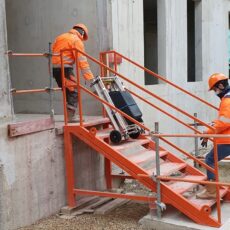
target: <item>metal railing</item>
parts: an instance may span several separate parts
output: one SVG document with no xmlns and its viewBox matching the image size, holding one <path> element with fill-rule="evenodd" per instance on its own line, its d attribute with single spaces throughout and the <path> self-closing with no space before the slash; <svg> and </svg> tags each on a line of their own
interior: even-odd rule
<svg viewBox="0 0 230 230">
<path fill-rule="evenodd" d="M 160 173 L 156 173 L 156 180 L 159 181 L 178 181 L 192 183 L 207 185 L 216 185 L 216 191 L 217 211 L 217 215 L 218 223 L 221 224 L 221 210 L 220 205 L 221 201 L 220 192 L 220 188 L 221 186 L 225 186 L 229 187 L 230 183 L 220 182 L 219 181 L 218 157 L 218 150 L 217 148 L 219 144 L 226 144 L 226 142 L 221 142 L 216 140 L 219 138 L 230 138 L 230 135 L 223 135 L 219 134 L 217 135 L 211 134 L 213 135 L 207 134 L 201 134 L 203 135 L 197 134 L 164 134 L 154 133 L 156 132 L 152 133 L 151 132 L 151 136 L 155 138 L 157 141 L 156 140 L 156 145 L 158 145 L 158 148 L 156 148 L 156 155 L 160 156 L 159 155 L 159 144 L 160 140 L 164 137 L 175 137 L 182 138 L 180 137 L 191 138 L 197 138 L 201 137 L 206 138 L 213 138 L 214 144 L 214 170 L 212 167 L 212 170 L 208 169 L 207 170 L 211 171 L 215 176 L 215 181 L 204 181 L 200 180 L 200 181 L 196 180 L 180 178 L 173 177 L 167 176 L 161 176 Z M 158 205 L 157 208 L 158 213 L 159 217 L 161 214 L 161 210 Z M 159 204 L 160 202 L 161 204 L 160 196 L 161 195 L 157 194 Z M 157 165 L 160 162 L 156 162 Z M 159 157 L 155 160 L 159 159 Z"/>
<path fill-rule="evenodd" d="M 51 43 L 49 43 L 49 49 L 48 53 L 15 53 L 12 51 L 11 50 L 6 52 L 6 54 L 10 57 L 44 57 L 48 59 L 48 64 L 49 82 L 49 87 L 47 87 L 36 89 L 25 89 L 19 90 L 15 88 L 12 88 L 10 91 L 12 95 L 26 94 L 35 93 L 44 93 L 44 92 L 49 94 L 49 106 L 50 116 L 52 119 L 54 115 L 53 96 L 53 92 L 60 91 L 63 89 L 57 87 L 53 87 L 53 82 L 52 65 L 51 61 L 52 55 L 51 47 Z"/>
<path fill-rule="evenodd" d="M 160 98 L 156 95 L 135 83 L 121 74 L 117 72 L 116 61 L 115 62 L 115 68 L 113 69 L 103 63 L 83 52 L 79 50 L 75 49 L 69 49 L 65 50 L 62 50 L 60 55 L 61 59 L 62 80 L 63 84 L 62 90 L 63 95 L 64 119 L 65 125 L 68 125 L 68 121 L 66 99 L 66 87 L 71 86 L 77 88 L 78 92 L 78 104 L 80 120 L 80 126 L 83 126 L 82 91 L 92 96 L 93 98 L 109 107 L 113 110 L 119 113 L 123 116 L 151 134 L 151 136 L 163 141 L 183 154 L 208 170 L 215 174 L 216 178 L 216 182 L 190 180 L 186 179 L 170 177 L 165 177 L 158 175 L 155 177 L 159 180 L 175 180 L 193 183 L 202 184 L 215 184 L 217 188 L 217 199 L 218 221 L 221 222 L 220 199 L 219 186 L 230 186 L 229 183 L 219 183 L 217 148 L 216 138 L 225 137 L 230 137 L 229 135 L 208 135 L 203 134 L 197 129 L 190 126 L 176 117 L 172 115 L 166 111 L 158 107 L 152 103 L 148 101 L 139 95 L 129 90 L 129 92 L 147 104 L 165 114 L 176 121 L 180 123 L 191 130 L 195 131 L 197 134 L 166 134 L 152 133 L 148 127 L 129 116 L 106 101 L 102 99 L 85 87 L 80 83 L 80 76 L 79 63 L 77 58 L 75 59 L 76 67 L 77 83 L 68 84 L 65 80 L 64 71 L 63 58 L 64 52 L 69 51 L 75 52 L 75 56 L 76 58 L 80 52 L 82 54 L 97 64 L 101 67 L 101 76 L 105 71 L 109 71 L 114 74 L 138 88 L 151 96 L 156 98 L 188 117 L 194 121 L 199 123 L 209 128 L 213 129 L 213 127 L 207 124 L 196 117 L 191 115 L 168 102 Z M 185 137 L 196 138 L 200 137 L 213 138 L 214 144 L 214 156 L 215 166 L 216 167 L 212 168 L 199 159 L 175 145 L 171 142 L 164 137 L 170 138 L 168 137 Z M 13 95 L 14 94 L 31 93 L 50 92 L 50 115 L 53 116 L 52 99 L 51 91 L 57 91 L 62 89 L 58 88 L 53 88 L 51 68 L 50 59 L 52 55 L 49 49 L 49 54 L 45 53 L 43 54 L 39 53 L 35 54 L 22 53 L 18 54 L 19 53 L 8 52 L 8 55 L 13 56 L 45 57 L 49 57 L 49 71 L 51 80 L 50 81 L 50 87 L 42 89 L 22 90 L 12 90 Z M 141 68 L 147 72 L 157 77 L 163 81 L 165 81 L 174 87 L 188 94 L 194 98 L 211 107 L 217 110 L 217 108 L 208 103 L 196 96 L 195 96 L 181 88 L 170 82 L 160 76 L 132 61 L 129 58 L 128 60 L 133 64 Z M 119 55 L 123 58 L 127 59 L 127 58 L 120 54 L 114 51 L 109 51 L 114 53 L 114 55 Z M 157 173 L 160 174 L 160 169 Z M 158 149 L 158 155 L 159 153 L 159 147 Z M 116 60 L 116 57 L 113 58 Z M 160 199 L 157 201 L 160 202 Z"/>
</svg>

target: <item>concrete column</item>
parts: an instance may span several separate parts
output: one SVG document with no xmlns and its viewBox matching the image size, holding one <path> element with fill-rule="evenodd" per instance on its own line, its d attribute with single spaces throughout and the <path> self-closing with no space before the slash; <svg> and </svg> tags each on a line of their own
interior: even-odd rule
<svg viewBox="0 0 230 230">
<path fill-rule="evenodd" d="M 5 0 L 0 0 L 0 55 L 0 103 L 1 107 L 0 112 L 0 120 L 9 118 L 11 115 L 11 109 L 10 90 L 10 78 L 9 71 L 8 58 L 4 53 L 7 49 L 7 38 L 6 21 L 5 4 Z"/>
<path fill-rule="evenodd" d="M 157 2 L 158 20 L 158 61 L 158 73 L 161 75 L 165 76 L 167 75 L 166 70 L 166 58 L 167 54 L 166 43 L 167 31 L 166 16 L 167 18 L 166 11 L 166 1 L 168 0 L 158 0 Z"/>
<path fill-rule="evenodd" d="M 167 33 L 166 42 L 166 48 L 167 52 L 166 59 L 166 72 L 168 79 L 173 81 L 177 84 L 182 84 L 186 82 L 187 72 L 187 18 L 186 20 L 187 14 L 187 1 L 181 0 L 169 1 L 165 0 L 166 12 L 166 29 Z"/>
</svg>

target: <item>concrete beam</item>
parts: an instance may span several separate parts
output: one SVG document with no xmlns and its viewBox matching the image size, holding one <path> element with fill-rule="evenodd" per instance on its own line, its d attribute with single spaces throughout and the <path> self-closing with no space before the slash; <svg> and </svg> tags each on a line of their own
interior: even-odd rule
<svg viewBox="0 0 230 230">
<path fill-rule="evenodd" d="M 10 117 L 12 113 L 11 110 L 10 88 L 10 84 L 9 69 L 8 59 L 7 55 L 4 55 L 7 49 L 7 37 L 6 22 L 5 1 L 6 0 L 0 0 L 0 55 L 0 102 L 1 106 L 0 115 L 0 122 L 2 118 L 3 119 L 6 119 Z"/>
</svg>

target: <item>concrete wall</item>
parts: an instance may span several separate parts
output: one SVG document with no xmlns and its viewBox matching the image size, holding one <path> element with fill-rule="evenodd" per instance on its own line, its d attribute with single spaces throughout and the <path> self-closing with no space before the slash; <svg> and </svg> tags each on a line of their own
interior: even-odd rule
<svg viewBox="0 0 230 230">
<path fill-rule="evenodd" d="M 29 225 L 40 219 L 47 217 L 60 211 L 61 207 L 66 206 L 66 190 L 65 167 L 63 144 L 63 135 L 56 135 L 54 129 L 9 139 L 7 135 L 7 129 L 6 125 L 0 125 L 0 142 L 1 146 L 0 163 L 0 230 L 16 229 L 19 227 Z M 100 190 L 104 189 L 104 159 L 97 153 L 82 142 L 74 138 L 73 145 L 74 149 L 75 181 L 75 186 L 79 188 Z"/>
<path fill-rule="evenodd" d="M 15 229 L 19 227 L 31 224 L 39 219 L 46 217 L 54 213 L 59 211 L 61 207 L 65 205 L 66 201 L 65 192 L 65 172 L 63 154 L 63 140 L 62 136 L 56 136 L 54 130 L 40 132 L 35 134 L 22 136 L 10 139 L 8 139 L 6 125 L 0 125 L 0 144 L 1 142 L 0 167 L 0 178 L 1 182 L 0 191 L 0 229 Z"/>
<path fill-rule="evenodd" d="M 227 40 L 227 36 L 228 26 L 227 22 L 228 18 L 229 1 L 221 0 L 203 0 L 197 3 L 196 12 L 196 27 L 197 31 L 196 38 L 196 49 L 202 51 L 197 54 L 201 62 L 197 64 L 197 73 L 198 79 L 202 78 L 202 81 L 192 82 L 187 82 L 187 1 L 183 0 L 176 0 L 172 1 L 162 0 L 158 0 L 158 72 L 169 80 L 177 84 L 183 88 L 207 100 L 217 106 L 220 100 L 211 93 L 207 91 L 207 81 L 209 76 L 215 72 L 222 72 L 228 75 Z M 142 64 L 144 59 L 143 40 L 143 23 L 134 21 L 143 17 L 143 6 L 142 1 L 112 1 L 113 23 L 113 48 L 124 54 L 130 58 Z M 198 117 L 207 122 L 215 118 L 217 113 L 213 110 L 208 108 L 202 104 L 197 102 L 175 89 L 161 82 L 160 84 L 147 86 L 147 89 L 155 93 L 162 98 L 168 100 L 177 106 L 182 108 L 191 114 L 198 113 Z M 192 132 L 158 112 L 138 101 L 144 115 L 145 124 L 153 128 L 156 121 L 160 122 L 160 128 L 161 132 L 170 133 L 185 133 Z M 137 83 L 144 85 L 144 77 L 142 73 L 133 69 L 128 66 L 125 67 L 126 63 L 122 63 L 120 69 L 124 73 Z M 181 139 L 175 142 L 188 150 L 193 150 L 193 140 Z M 177 117 L 184 118 L 181 114 L 151 98 L 152 103 L 159 105 L 171 114 Z M 150 97 L 142 93 L 145 98 L 150 99 Z M 185 118 L 184 122 L 193 122 Z"/>
<path fill-rule="evenodd" d="M 10 79 L 9 74 L 8 57 L 4 54 L 7 50 L 7 42 L 6 21 L 5 6 L 5 2 L 4 0 L 0 0 L 0 19 L 1 17 L 0 24 L 0 54 L 1 52 L 0 59 L 0 83 L 1 81 L 0 88 L 0 102 L 1 106 L 0 113 L 0 121 L 1 123 L 2 119 L 6 119 L 10 117 L 12 115 L 10 93 L 9 94 L 10 88 Z"/>
<path fill-rule="evenodd" d="M 109 45 L 110 27 L 107 22 L 110 12 L 106 0 L 98 0 L 94 1 L 88 0 L 77 1 L 73 0 L 45 0 L 39 1 L 23 0 L 19 1 L 11 0 L 6 1 L 7 21 L 8 37 L 9 49 L 18 52 L 27 52 L 31 53 L 38 52 L 47 52 L 48 48 L 48 43 L 53 41 L 56 36 L 71 29 L 74 24 L 81 22 L 87 24 L 89 31 L 89 39 L 85 44 L 87 52 L 94 57 L 99 58 L 99 51 L 109 49 Z M 23 57 L 21 58 L 12 58 L 10 61 L 11 77 L 13 87 L 20 89 L 43 88 L 49 85 L 49 77 L 47 67 L 47 60 L 43 58 L 33 58 Z M 44 94 L 39 94 L 33 95 L 25 95 L 15 96 L 14 104 L 16 112 L 33 113 L 44 113 L 49 111 L 49 102 L 48 95 Z M 100 106 L 92 106 L 93 103 L 91 97 L 84 95 L 83 100 L 86 114 L 96 114 L 100 111 Z M 56 113 L 61 113 L 62 107 L 62 95 L 58 92 L 54 99 L 55 109 Z M 95 75 L 99 73 L 98 67 L 92 64 L 92 70 Z"/>
</svg>

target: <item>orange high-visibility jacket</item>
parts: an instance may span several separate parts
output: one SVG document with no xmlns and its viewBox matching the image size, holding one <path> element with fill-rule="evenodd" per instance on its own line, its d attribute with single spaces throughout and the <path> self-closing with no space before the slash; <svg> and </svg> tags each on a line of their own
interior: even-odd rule
<svg viewBox="0 0 230 230">
<path fill-rule="evenodd" d="M 60 51 L 64 49 L 70 49 L 74 48 L 78 49 L 83 52 L 85 52 L 84 43 L 83 45 L 82 38 L 79 32 L 74 29 L 72 29 L 68 32 L 60 35 L 55 39 L 52 49 L 53 54 L 52 59 L 53 67 L 56 68 L 54 67 L 60 68 L 61 64 Z M 79 66 L 83 75 L 86 80 L 89 80 L 93 78 L 93 75 L 91 71 L 86 57 L 80 53 L 78 53 L 78 60 Z M 67 51 L 63 53 L 63 58 L 64 66 L 67 67 L 72 67 L 75 62 L 75 51 Z"/>
<path fill-rule="evenodd" d="M 215 130 L 209 129 L 206 132 L 206 133 L 211 134 L 223 134 L 230 135 L 230 92 L 228 92 L 221 100 L 221 102 L 219 108 L 219 112 L 218 117 L 217 119 L 213 121 L 213 128 L 215 128 Z M 223 144 L 230 144 L 230 138 L 217 138 L 216 141 L 221 144 L 221 142 L 226 142 Z"/>
</svg>

